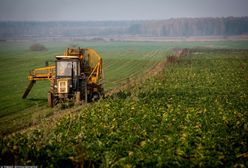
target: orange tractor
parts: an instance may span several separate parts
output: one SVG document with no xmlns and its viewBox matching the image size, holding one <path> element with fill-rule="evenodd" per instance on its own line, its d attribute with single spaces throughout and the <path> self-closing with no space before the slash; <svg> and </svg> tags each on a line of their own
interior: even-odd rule
<svg viewBox="0 0 248 168">
<path fill-rule="evenodd" d="M 56 56 L 55 65 L 53 66 L 49 66 L 32 70 L 27 78 L 31 81 L 30 82 L 22 97 L 25 99 L 28 95 L 34 84 L 39 80 L 50 80 L 50 88 L 48 92 L 48 106 L 52 107 L 60 102 L 71 101 L 77 104 L 81 104 L 82 102 L 95 101 L 99 99 L 104 96 L 103 81 L 102 59 L 100 56 L 95 50 L 88 48 L 68 48 L 62 56 Z"/>
</svg>

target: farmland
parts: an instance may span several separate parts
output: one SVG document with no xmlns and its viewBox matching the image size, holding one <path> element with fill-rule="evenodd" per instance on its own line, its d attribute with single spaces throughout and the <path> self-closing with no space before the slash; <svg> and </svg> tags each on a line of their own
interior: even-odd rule
<svg viewBox="0 0 248 168">
<path fill-rule="evenodd" d="M 171 53 L 171 48 L 190 48 L 196 46 L 224 48 L 247 48 L 247 41 L 230 42 L 226 42 L 162 42 L 111 42 L 42 42 L 49 51 L 38 52 L 30 51 L 29 48 L 34 42 L 0 42 L 0 63 L 1 65 L 0 78 L 0 135 L 5 134 L 39 123 L 42 119 L 52 115 L 59 111 L 56 109 L 50 109 L 46 107 L 47 92 L 49 87 L 49 81 L 41 81 L 36 84 L 26 100 L 21 99 L 21 97 L 28 84 L 27 76 L 29 71 L 32 69 L 45 66 L 45 60 L 54 60 L 54 56 L 62 54 L 67 47 L 75 46 L 86 47 L 90 47 L 95 49 L 100 53 L 103 58 L 103 66 L 105 74 L 105 90 L 109 90 L 118 86 L 130 80 L 130 78 L 134 78 L 142 76 L 147 70 L 162 60 Z"/>
<path fill-rule="evenodd" d="M 163 46 L 157 44 L 153 45 L 142 43 L 135 45 L 132 43 L 91 43 L 73 44 L 68 42 L 58 43 L 47 42 L 45 45 L 48 49 L 48 51 L 40 52 L 29 51 L 29 46 L 33 43 L 1 43 L 0 54 L 1 69 L 0 76 L 1 81 L 0 112 L 1 119 L 0 122 L 0 130 L 1 134 L 13 131 L 17 128 L 26 127 L 47 116 L 51 115 L 57 111 L 46 107 L 47 92 L 49 87 L 49 82 L 45 81 L 37 82 L 27 100 L 22 100 L 21 97 L 28 84 L 27 76 L 29 71 L 32 69 L 45 66 L 45 60 L 54 60 L 55 55 L 61 55 L 67 47 L 74 45 L 84 47 L 91 47 L 96 49 L 100 53 L 104 60 L 105 82 L 105 91 L 120 85 L 136 75 L 141 74 L 163 59 L 168 55 L 168 52 L 161 47 Z"/>
<path fill-rule="evenodd" d="M 96 103 L 88 105 L 77 113 L 70 113 L 53 123 L 44 121 L 41 125 L 25 132 L 3 137 L 0 146 L 1 151 L 0 158 L 5 164 L 28 165 L 59 166 L 74 167 L 80 165 L 95 167 L 147 167 L 151 166 L 162 167 L 218 167 L 222 166 L 229 167 L 247 167 L 248 139 L 248 102 L 248 50 L 207 49 L 203 47 L 226 48 L 247 48 L 247 42 L 237 42 L 153 43 L 120 42 L 116 43 L 98 44 L 94 43 L 85 45 L 95 48 L 103 56 L 105 69 L 106 87 L 110 89 L 118 86 L 132 76 L 140 75 L 170 54 L 172 48 L 200 46 L 204 49 L 194 49 L 188 56 L 181 58 L 174 63 L 167 64 L 164 71 L 142 83 L 122 91 Z M 54 54 L 59 54 L 68 44 L 50 44 L 47 52 L 43 55 L 23 50 L 29 46 L 28 44 L 7 49 L 3 44 L 1 48 L 1 90 L 1 122 L 3 122 L 6 108 L 14 114 L 6 116 L 20 116 L 25 113 L 29 118 L 35 113 L 41 115 L 40 110 L 47 115 L 54 112 L 54 109 L 45 108 L 47 88 L 42 88 L 48 85 L 45 83 L 37 84 L 29 99 L 24 101 L 18 99 L 27 83 L 25 78 L 27 70 L 40 66 L 43 59 L 51 59 Z M 9 81 L 8 85 L 3 81 Z M 22 110 L 22 114 L 17 113 Z"/>
</svg>

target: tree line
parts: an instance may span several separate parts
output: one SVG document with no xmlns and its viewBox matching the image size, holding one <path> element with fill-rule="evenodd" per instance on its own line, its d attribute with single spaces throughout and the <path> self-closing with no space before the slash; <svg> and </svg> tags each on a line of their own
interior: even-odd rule
<svg viewBox="0 0 248 168">
<path fill-rule="evenodd" d="M 183 18 L 173 19 L 158 21 L 149 21 L 132 25 L 129 29 L 130 34 L 136 34 L 154 36 L 212 36 L 221 35 L 219 36 L 239 35 L 248 34 L 248 17 L 228 17 L 226 18 Z"/>
<path fill-rule="evenodd" d="M 158 36 L 156 37 L 164 36 L 164 37 L 168 36 L 170 37 L 177 36 L 219 36 L 242 35 L 248 34 L 248 17 L 228 17 L 224 18 L 182 18 L 163 20 L 134 21 L 96 21 L 74 22 L 67 21 L 59 22 L 26 22 L 0 21 L 0 39 L 11 39 L 34 38 L 50 38 L 73 37 L 105 36 L 122 35 Z"/>
</svg>

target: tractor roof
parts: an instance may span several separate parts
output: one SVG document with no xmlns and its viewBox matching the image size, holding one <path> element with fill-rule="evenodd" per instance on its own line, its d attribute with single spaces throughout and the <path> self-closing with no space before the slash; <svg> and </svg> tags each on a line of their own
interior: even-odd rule
<svg viewBox="0 0 248 168">
<path fill-rule="evenodd" d="M 79 59 L 79 57 L 78 56 L 74 56 L 66 55 L 68 56 L 64 55 L 62 56 L 56 56 L 56 59 Z"/>
</svg>

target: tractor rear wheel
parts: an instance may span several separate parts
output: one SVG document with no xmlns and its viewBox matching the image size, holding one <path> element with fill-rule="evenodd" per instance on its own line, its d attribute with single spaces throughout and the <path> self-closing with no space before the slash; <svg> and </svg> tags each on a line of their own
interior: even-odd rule
<svg viewBox="0 0 248 168">
<path fill-rule="evenodd" d="M 101 95 L 99 92 L 94 92 L 92 95 L 92 99 L 93 103 L 94 101 L 98 101 L 100 99 Z"/>
<path fill-rule="evenodd" d="M 81 95 L 80 91 L 77 91 L 76 94 L 76 102 L 74 103 L 78 104 L 81 104 Z"/>
</svg>

